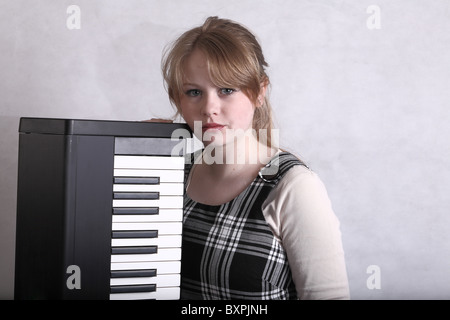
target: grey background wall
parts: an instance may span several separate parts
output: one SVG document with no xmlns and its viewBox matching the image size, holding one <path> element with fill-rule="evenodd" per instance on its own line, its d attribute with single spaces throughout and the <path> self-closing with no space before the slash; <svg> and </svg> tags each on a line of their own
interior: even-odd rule
<svg viewBox="0 0 450 320">
<path fill-rule="evenodd" d="M 21 116 L 132 120 L 171 116 L 173 112 L 163 87 L 159 66 L 163 47 L 185 30 L 202 23 L 207 16 L 216 15 L 238 21 L 254 31 L 264 47 L 272 83 L 271 97 L 283 146 L 301 156 L 323 178 L 341 224 L 352 299 L 450 299 L 450 293 L 450 85 L 450 0 L 353 0 L 279 1 L 233 0 L 223 1 L 89 0 L 51 1 L 0 0 L 0 299 L 13 299 L 18 123 Z M 70 5 L 77 5 L 80 10 L 79 22 L 71 11 L 66 12 Z"/>
</svg>

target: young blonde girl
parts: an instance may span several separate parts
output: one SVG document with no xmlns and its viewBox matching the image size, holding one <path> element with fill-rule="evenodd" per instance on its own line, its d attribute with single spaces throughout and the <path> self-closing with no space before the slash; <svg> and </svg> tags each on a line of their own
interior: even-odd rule
<svg viewBox="0 0 450 320">
<path fill-rule="evenodd" d="M 204 144 L 205 152 L 186 168 L 182 255 L 182 281 L 181 298 L 186 299 L 349 299 L 349 292 L 339 224 L 331 205 L 325 188 L 319 177 L 295 156 L 277 148 L 272 121 L 272 114 L 267 92 L 270 82 L 266 70 L 268 66 L 258 41 L 248 29 L 232 21 L 211 16 L 200 26 L 187 31 L 177 39 L 163 57 L 162 69 L 170 100 L 183 118 Z M 257 161 L 251 161 L 253 152 L 258 152 Z M 208 155 L 217 161 L 204 161 Z"/>
</svg>

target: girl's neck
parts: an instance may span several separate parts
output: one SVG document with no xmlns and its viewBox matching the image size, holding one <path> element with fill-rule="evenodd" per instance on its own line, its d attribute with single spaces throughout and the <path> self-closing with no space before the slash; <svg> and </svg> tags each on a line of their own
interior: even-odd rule
<svg viewBox="0 0 450 320">
<path fill-rule="evenodd" d="M 201 160 L 203 164 L 207 165 L 206 169 L 210 175 L 218 178 L 222 178 L 226 176 L 232 176 L 241 174 L 242 172 L 250 169 L 261 168 L 266 165 L 278 150 L 259 142 L 254 136 L 246 136 L 244 137 L 237 138 L 231 143 L 213 147 L 209 145 L 204 149 Z"/>
</svg>

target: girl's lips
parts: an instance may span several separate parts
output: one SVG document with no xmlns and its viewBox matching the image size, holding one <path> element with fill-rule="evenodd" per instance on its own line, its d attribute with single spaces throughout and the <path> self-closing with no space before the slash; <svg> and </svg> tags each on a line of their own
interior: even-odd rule
<svg viewBox="0 0 450 320">
<path fill-rule="evenodd" d="M 202 125 L 202 131 L 204 132 L 208 130 L 219 130 L 223 128 L 225 126 L 220 124 L 214 123 L 206 123 Z"/>
</svg>

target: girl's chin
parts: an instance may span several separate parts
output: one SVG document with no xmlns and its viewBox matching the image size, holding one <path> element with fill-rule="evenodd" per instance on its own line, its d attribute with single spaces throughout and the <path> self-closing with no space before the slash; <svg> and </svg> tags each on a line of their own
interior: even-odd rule
<svg viewBox="0 0 450 320">
<path fill-rule="evenodd" d="M 205 146 L 211 145 L 215 145 L 219 146 L 224 144 L 225 140 L 225 139 L 224 135 L 220 132 L 217 133 L 219 134 L 214 134 L 210 132 L 208 132 L 202 136 L 202 141 Z"/>
<path fill-rule="evenodd" d="M 223 142 L 216 141 L 213 136 L 212 138 L 211 136 L 211 140 L 203 141 L 204 146 L 207 147 L 207 146 L 214 147 L 218 147 L 223 145 Z"/>
</svg>

